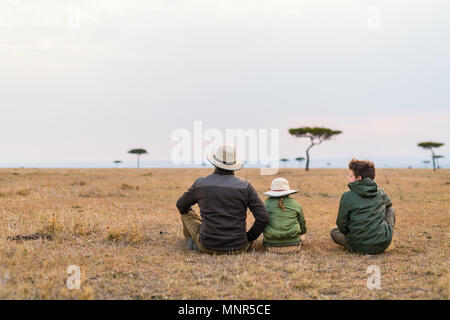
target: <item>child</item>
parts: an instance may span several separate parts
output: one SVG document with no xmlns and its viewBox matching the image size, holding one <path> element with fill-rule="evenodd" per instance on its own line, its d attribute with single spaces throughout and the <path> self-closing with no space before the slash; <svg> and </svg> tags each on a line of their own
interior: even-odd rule
<svg viewBox="0 0 450 320">
<path fill-rule="evenodd" d="M 395 221 L 395 213 L 392 207 L 392 203 L 387 194 L 381 189 L 378 186 L 374 180 L 375 176 L 375 167 L 373 162 L 353 159 L 349 162 L 349 185 L 350 191 L 344 193 L 341 198 L 340 202 L 338 215 L 336 223 L 338 228 L 331 229 L 331 237 L 335 243 L 339 244 L 352 251 L 367 254 L 373 254 L 380 253 L 386 250 L 391 243 Z"/>
<path fill-rule="evenodd" d="M 266 209 L 269 213 L 269 221 L 264 231 L 264 236 L 263 245 L 268 248 L 274 251 L 285 252 L 289 252 L 298 251 L 301 243 L 300 236 L 306 234 L 307 229 L 301 206 L 297 201 L 288 196 L 299 191 L 291 190 L 288 181 L 283 178 L 277 178 L 272 181 L 271 190 L 263 194 L 270 196 L 265 202 Z"/>
</svg>

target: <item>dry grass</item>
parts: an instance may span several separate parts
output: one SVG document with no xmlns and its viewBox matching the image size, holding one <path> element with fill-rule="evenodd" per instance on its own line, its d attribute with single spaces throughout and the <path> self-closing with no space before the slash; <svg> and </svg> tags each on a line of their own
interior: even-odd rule
<svg viewBox="0 0 450 320">
<path fill-rule="evenodd" d="M 207 299 L 448 299 L 449 281 L 448 268 L 450 185 L 450 171 L 444 170 L 434 173 L 430 170 L 379 170 L 377 180 L 390 196 L 397 211 L 397 222 L 392 245 L 384 254 L 371 256 L 348 253 L 330 241 L 329 230 L 334 226 L 340 194 L 346 190 L 346 170 L 314 170 L 309 173 L 294 169 L 283 169 L 279 175 L 289 179 L 293 188 L 301 190 L 295 197 L 303 205 L 308 228 L 308 238 L 300 253 L 291 255 L 262 252 L 260 237 L 253 252 L 237 256 L 214 256 L 194 253 L 186 249 L 182 237 L 180 220 L 174 204 L 177 199 L 196 177 L 209 174 L 212 169 L 64 170 L 2 169 L 0 175 L 0 299 Z M 240 176 L 250 179 L 259 192 L 266 191 L 273 176 L 259 176 L 259 171 L 250 169 L 239 172 Z M 374 264 L 380 266 L 382 273 L 381 290 L 371 291 L 366 288 L 367 267 Z M 81 290 L 68 290 L 66 286 L 68 265 L 79 265 L 82 272 Z M 30 235 L 36 233 L 52 234 L 54 240 L 9 241 L 7 236 Z M 253 218 L 249 215 L 249 225 Z"/>
</svg>

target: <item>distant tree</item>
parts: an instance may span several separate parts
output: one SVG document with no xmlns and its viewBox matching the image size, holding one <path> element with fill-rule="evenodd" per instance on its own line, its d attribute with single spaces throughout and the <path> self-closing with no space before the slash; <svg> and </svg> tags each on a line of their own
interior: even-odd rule
<svg viewBox="0 0 450 320">
<path fill-rule="evenodd" d="M 445 157 L 442 155 L 435 155 L 434 158 L 436 161 L 436 165 L 437 169 L 440 169 L 439 160 L 440 159 Z"/>
<path fill-rule="evenodd" d="M 119 164 L 123 162 L 120 160 L 114 160 L 113 162 L 116 166 L 117 168 Z"/>
<path fill-rule="evenodd" d="M 138 149 L 132 149 L 127 152 L 130 154 L 136 154 L 137 156 L 137 168 L 140 168 L 140 156 L 144 154 L 148 154 L 147 150 L 140 148 L 136 148 Z"/>
<path fill-rule="evenodd" d="M 303 157 L 298 157 L 295 159 L 298 163 L 299 161 L 299 168 L 301 166 L 301 162 L 302 162 L 306 159 Z"/>
<path fill-rule="evenodd" d="M 309 151 L 314 145 L 318 145 L 325 141 L 329 140 L 335 136 L 340 134 L 343 132 L 339 130 L 333 130 L 328 128 L 320 127 L 302 127 L 298 128 L 293 128 L 289 129 L 289 133 L 294 136 L 302 138 L 303 137 L 309 138 L 311 142 L 310 146 L 306 150 L 306 165 L 305 170 L 308 171 L 309 169 L 310 158 Z"/>
<path fill-rule="evenodd" d="M 429 160 L 425 160 L 421 162 L 424 163 L 426 169 L 428 166 L 428 164 L 430 164 L 430 161 Z"/>
<path fill-rule="evenodd" d="M 280 161 L 284 163 L 285 163 L 285 167 L 286 165 L 286 163 L 289 162 L 289 159 L 285 158 L 280 159 Z"/>
<path fill-rule="evenodd" d="M 436 171 L 436 167 L 435 154 L 433 148 L 438 148 L 444 145 L 444 143 L 435 142 L 431 142 L 429 141 L 427 142 L 422 142 L 417 144 L 419 147 L 430 150 L 432 154 L 432 156 L 433 170 Z"/>
</svg>

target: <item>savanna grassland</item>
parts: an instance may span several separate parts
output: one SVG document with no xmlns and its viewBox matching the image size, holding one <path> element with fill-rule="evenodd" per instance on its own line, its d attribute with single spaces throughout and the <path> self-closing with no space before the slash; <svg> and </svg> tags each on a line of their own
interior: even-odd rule
<svg viewBox="0 0 450 320">
<path fill-rule="evenodd" d="M 340 196 L 346 189 L 347 171 L 330 169 L 306 171 L 298 169 L 282 169 L 278 175 L 290 179 L 291 187 L 301 191 L 292 196 L 302 204 L 308 228 L 307 239 L 299 253 L 288 255 L 264 252 L 261 247 L 261 237 L 256 241 L 253 252 L 235 256 L 199 254 L 186 249 L 182 235 L 180 218 L 175 206 L 176 200 L 192 183 L 196 177 L 208 175 L 213 169 L 105 169 L 101 170 L 37 169 L 0 169 L 0 299 L 273 299 L 448 299 L 450 283 L 449 278 L 450 170 L 378 170 L 376 180 L 390 196 L 398 213 L 392 246 L 381 255 L 362 255 L 349 253 L 331 241 L 329 233 L 335 222 Z M 237 174 L 251 181 L 257 190 L 262 193 L 269 187 L 273 176 L 261 176 L 257 169 L 244 169 Z M 66 285 L 67 269 L 71 264 L 81 267 L 82 279 L 80 290 L 69 290 Z M 372 291 L 366 287 L 368 265 L 378 265 L 381 270 L 381 289 Z M 32 235 L 37 233 L 51 235 L 52 239 L 16 240 L 7 237 Z M 248 228 L 254 219 L 249 213 Z"/>
</svg>

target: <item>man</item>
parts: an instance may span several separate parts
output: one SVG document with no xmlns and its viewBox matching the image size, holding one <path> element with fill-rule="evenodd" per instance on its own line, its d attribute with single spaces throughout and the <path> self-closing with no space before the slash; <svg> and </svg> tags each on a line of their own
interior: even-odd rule
<svg viewBox="0 0 450 320">
<path fill-rule="evenodd" d="M 353 159 L 349 162 L 349 185 L 350 191 L 344 193 L 341 198 L 338 215 L 336 223 L 338 228 L 331 229 L 331 237 L 334 242 L 343 246 L 352 251 L 367 254 L 375 254 L 380 253 L 386 250 L 392 241 L 393 230 L 395 223 L 395 212 L 392 206 L 392 202 L 388 196 L 383 190 L 379 188 L 375 181 L 375 167 L 373 162 Z"/>
<path fill-rule="evenodd" d="M 182 195 L 177 202 L 177 207 L 181 215 L 183 230 L 189 249 L 210 253 L 239 253 L 247 251 L 251 247 L 251 243 L 262 233 L 269 219 L 269 215 L 255 190 L 249 181 L 236 177 L 234 171 L 240 170 L 244 164 L 236 159 L 236 152 L 234 147 L 225 145 L 217 148 L 215 152 L 206 158 L 216 167 L 214 173 L 206 177 L 197 179 L 187 192 Z M 250 230 L 246 232 L 247 207 L 255 217 L 255 221 Z M 191 207 L 195 204 L 199 205 L 201 218 Z"/>
</svg>

